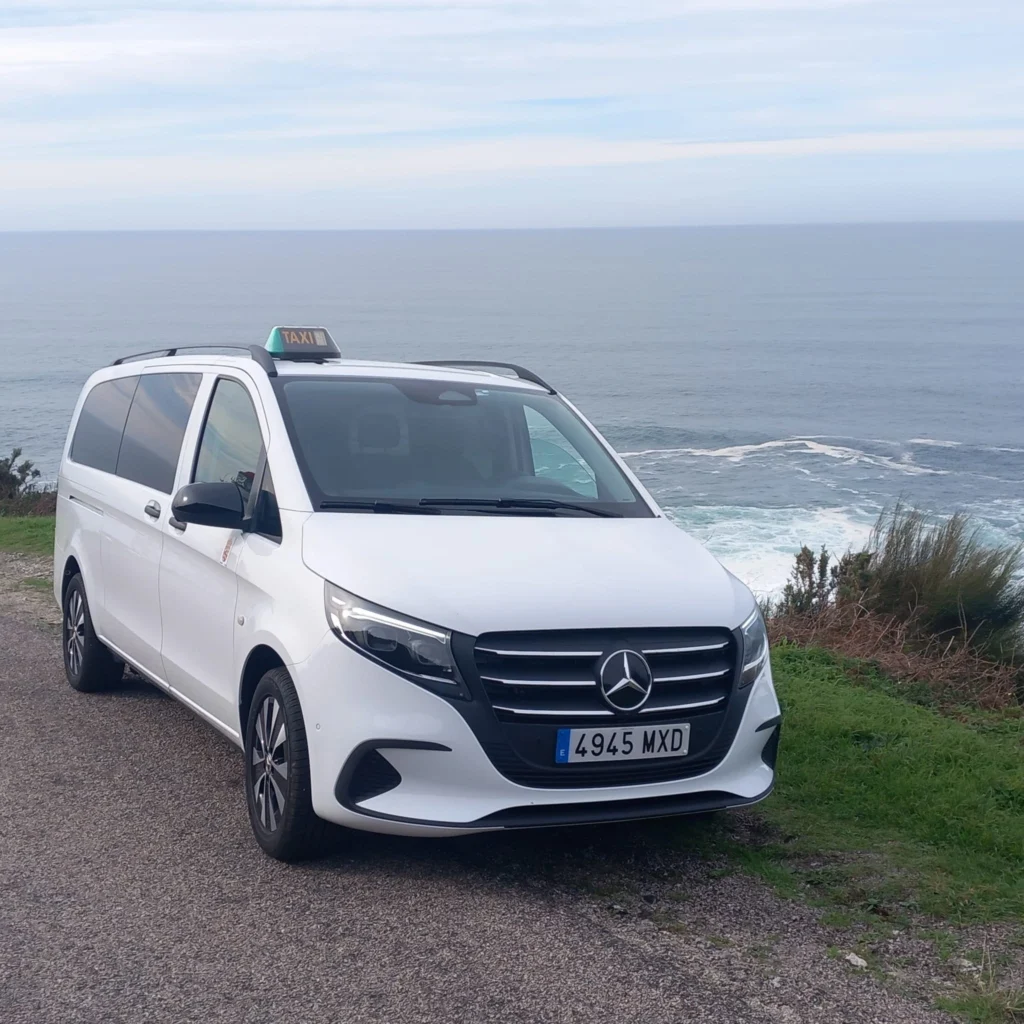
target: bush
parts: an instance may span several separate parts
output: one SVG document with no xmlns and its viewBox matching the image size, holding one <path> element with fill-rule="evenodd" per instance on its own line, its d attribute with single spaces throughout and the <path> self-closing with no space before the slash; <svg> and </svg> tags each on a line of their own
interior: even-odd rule
<svg viewBox="0 0 1024 1024">
<path fill-rule="evenodd" d="M 20 462 L 22 448 L 14 448 L 8 457 L 0 458 L 0 515 L 22 516 L 27 515 L 51 515 L 55 512 L 56 498 L 56 491 L 49 487 L 38 487 L 35 482 L 40 476 L 40 472 L 28 458 Z"/>
<path fill-rule="evenodd" d="M 0 500 L 15 498 L 32 486 L 31 482 L 39 478 L 40 474 L 31 461 L 25 460 L 18 465 L 18 460 L 22 454 L 22 448 L 14 448 L 10 456 L 0 459 Z"/>
<path fill-rule="evenodd" d="M 957 513 L 938 525 L 931 525 L 923 513 L 899 503 L 882 513 L 875 527 L 867 550 L 848 553 L 837 560 L 823 547 L 817 556 L 806 546 L 796 555 L 794 569 L 780 599 L 769 607 L 775 615 L 820 615 L 834 606 L 849 604 L 906 623 L 911 631 L 932 639 L 964 643 L 983 654 L 1004 660 L 1013 659 L 1018 650 L 1024 651 L 1024 585 L 1021 581 L 1024 553 L 1021 546 L 987 548 L 981 543 L 968 515 Z"/>
<path fill-rule="evenodd" d="M 987 548 L 981 544 L 968 516 L 958 512 L 938 526 L 930 526 L 922 513 L 898 503 L 892 510 L 882 514 L 873 532 L 865 605 L 876 611 L 916 623 L 921 631 L 939 638 L 962 639 L 981 652 L 1000 658 L 1012 657 L 1020 645 L 1024 620 L 1024 586 L 1021 582 L 1022 546 Z"/>
<path fill-rule="evenodd" d="M 938 525 L 930 525 L 923 513 L 899 504 L 879 517 L 868 548 L 836 558 L 824 547 L 817 555 L 805 545 L 796 556 L 794 568 L 780 598 L 766 603 L 765 612 L 773 639 L 824 647 L 877 663 L 887 674 L 906 683 L 924 684 L 943 705 L 963 701 L 993 709 L 1024 701 L 1024 585 L 1021 581 L 1022 551 L 1020 546 L 988 548 L 981 544 L 968 516 L 959 513 Z"/>
<path fill-rule="evenodd" d="M 870 577 L 871 552 L 867 551 L 845 553 L 833 564 L 831 555 L 824 546 L 817 557 L 809 547 L 803 546 L 795 558 L 795 566 L 778 602 L 769 601 L 767 614 L 800 615 L 819 615 L 835 604 L 843 604 L 860 601 L 867 588 Z"/>
</svg>

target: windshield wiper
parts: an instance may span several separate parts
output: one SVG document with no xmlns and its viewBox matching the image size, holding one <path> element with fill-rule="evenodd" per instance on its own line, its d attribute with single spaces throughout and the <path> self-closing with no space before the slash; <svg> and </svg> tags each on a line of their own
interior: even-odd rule
<svg viewBox="0 0 1024 1024">
<path fill-rule="evenodd" d="M 436 507 L 475 507 L 501 509 L 514 509 L 565 510 L 586 513 L 594 516 L 620 518 L 622 514 L 592 506 L 561 501 L 557 499 L 499 498 L 424 498 L 419 501 L 419 506 Z"/>
<path fill-rule="evenodd" d="M 409 504 L 376 500 L 324 500 L 318 506 L 320 510 L 336 510 L 367 511 L 379 514 L 440 514 L 440 509 L 425 507 L 418 504 Z"/>
</svg>

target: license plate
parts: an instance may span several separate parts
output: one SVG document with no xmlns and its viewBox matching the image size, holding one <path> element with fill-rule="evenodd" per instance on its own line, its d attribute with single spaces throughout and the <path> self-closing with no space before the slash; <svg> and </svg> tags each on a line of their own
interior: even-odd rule
<svg viewBox="0 0 1024 1024">
<path fill-rule="evenodd" d="M 688 752 L 690 723 L 610 728 L 559 729 L 557 733 L 555 756 L 555 763 L 570 763 L 685 756 Z"/>
</svg>

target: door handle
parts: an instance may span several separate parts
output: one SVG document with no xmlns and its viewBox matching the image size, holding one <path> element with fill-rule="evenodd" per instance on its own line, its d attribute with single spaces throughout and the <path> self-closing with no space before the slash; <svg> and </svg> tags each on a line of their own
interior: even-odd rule
<svg viewBox="0 0 1024 1024">
<path fill-rule="evenodd" d="M 168 520 L 168 524 L 178 532 L 184 532 L 188 524 L 178 520 L 172 515 Z"/>
<path fill-rule="evenodd" d="M 151 500 L 144 506 L 144 512 L 150 517 L 154 519 L 158 518 L 161 512 L 161 508 L 158 502 Z"/>
</svg>

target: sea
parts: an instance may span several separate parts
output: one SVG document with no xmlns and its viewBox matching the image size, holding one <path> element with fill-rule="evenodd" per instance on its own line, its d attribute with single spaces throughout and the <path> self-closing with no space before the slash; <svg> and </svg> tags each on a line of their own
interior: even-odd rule
<svg viewBox="0 0 1024 1024">
<path fill-rule="evenodd" d="M 987 544 L 1024 542 L 1024 223 L 991 223 L 546 231 L 409 232 L 83 233 L 0 234 L 0 450 L 20 447 L 52 481 L 76 396 L 89 372 L 128 352 L 187 343 L 263 343 L 273 324 L 326 324 L 346 356 L 364 359 L 480 358 L 509 360 L 530 367 L 567 395 L 602 430 L 674 519 L 761 594 L 779 590 L 801 545 L 842 552 L 864 545 L 879 512 L 901 498 L 938 518 L 960 509 L 971 514 Z"/>
</svg>

